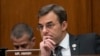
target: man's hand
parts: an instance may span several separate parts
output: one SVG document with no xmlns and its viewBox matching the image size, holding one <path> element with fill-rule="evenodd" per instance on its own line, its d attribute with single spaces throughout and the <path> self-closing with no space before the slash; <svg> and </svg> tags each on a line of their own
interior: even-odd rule
<svg viewBox="0 0 100 56">
<path fill-rule="evenodd" d="M 42 56 L 50 56 L 52 50 L 54 50 L 56 43 L 48 37 L 43 37 L 47 39 L 43 39 L 43 41 L 41 42 L 40 43 L 41 55 Z"/>
</svg>

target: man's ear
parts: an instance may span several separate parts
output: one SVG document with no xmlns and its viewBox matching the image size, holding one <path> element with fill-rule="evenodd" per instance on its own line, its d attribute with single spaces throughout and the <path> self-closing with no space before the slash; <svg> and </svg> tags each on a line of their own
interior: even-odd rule
<svg viewBox="0 0 100 56">
<path fill-rule="evenodd" d="M 31 43 L 34 48 L 35 45 L 35 40 L 36 40 L 34 36 L 31 40 Z"/>
<path fill-rule="evenodd" d="M 68 25 L 67 21 L 63 21 L 62 26 L 62 31 L 65 31 L 67 29 Z"/>
</svg>

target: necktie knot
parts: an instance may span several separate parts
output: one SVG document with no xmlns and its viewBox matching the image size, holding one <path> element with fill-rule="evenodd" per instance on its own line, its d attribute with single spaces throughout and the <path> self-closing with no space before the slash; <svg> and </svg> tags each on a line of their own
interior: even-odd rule
<svg viewBox="0 0 100 56">
<path fill-rule="evenodd" d="M 61 49 L 63 48 L 61 46 L 57 46 L 55 49 L 55 52 L 56 56 L 62 56 Z"/>
<path fill-rule="evenodd" d="M 61 51 L 62 47 L 61 46 L 57 46 L 55 49 L 55 51 Z"/>
</svg>

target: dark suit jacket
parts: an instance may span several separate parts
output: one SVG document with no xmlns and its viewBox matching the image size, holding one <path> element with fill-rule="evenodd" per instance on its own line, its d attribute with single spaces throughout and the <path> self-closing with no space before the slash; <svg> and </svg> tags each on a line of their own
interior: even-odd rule
<svg viewBox="0 0 100 56">
<path fill-rule="evenodd" d="M 86 34 L 78 35 L 77 37 L 70 35 L 69 39 L 70 41 L 70 42 L 71 55 L 91 55 L 100 54 L 100 36 L 99 36 L 94 33 L 88 33 L 90 34 Z M 71 47 L 73 46 L 71 45 L 76 44 L 76 47 Z M 75 48 L 75 50 L 73 49 Z"/>
</svg>

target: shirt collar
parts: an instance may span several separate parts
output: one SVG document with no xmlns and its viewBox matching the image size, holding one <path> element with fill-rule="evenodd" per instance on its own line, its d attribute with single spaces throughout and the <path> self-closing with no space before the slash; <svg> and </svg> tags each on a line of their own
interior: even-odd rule
<svg viewBox="0 0 100 56">
<path fill-rule="evenodd" d="M 63 47 L 64 49 L 68 49 L 69 47 L 69 34 L 67 32 L 64 38 L 60 43 L 59 46 Z"/>
</svg>

